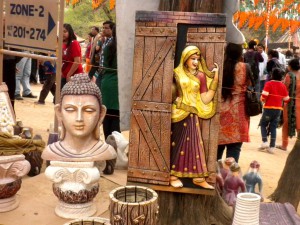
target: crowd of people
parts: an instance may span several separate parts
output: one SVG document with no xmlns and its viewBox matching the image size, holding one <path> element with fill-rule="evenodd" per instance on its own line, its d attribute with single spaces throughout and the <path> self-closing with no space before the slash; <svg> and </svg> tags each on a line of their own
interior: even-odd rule
<svg viewBox="0 0 300 225">
<path fill-rule="evenodd" d="M 243 49 L 242 45 L 228 43 L 225 50 L 222 85 L 222 95 L 220 109 L 220 125 L 217 158 L 221 159 L 226 148 L 226 158 L 233 157 L 238 163 L 243 143 L 250 141 L 249 132 L 250 118 L 245 112 L 245 93 L 251 82 L 250 76 L 254 80 L 257 97 L 261 100 L 263 107 L 260 124 L 262 142 L 258 149 L 273 153 L 275 149 L 288 150 L 288 138 L 296 135 L 300 128 L 300 120 L 297 116 L 297 108 L 299 108 L 300 88 L 300 71 L 299 58 L 290 51 L 283 52 L 280 48 L 266 50 L 264 44 L 259 44 L 254 40 L 250 40 L 247 49 Z M 114 131 L 120 131 L 117 61 L 117 43 L 115 22 L 105 20 L 101 32 L 98 26 L 93 26 L 88 34 L 86 50 L 82 55 L 82 50 L 71 24 L 64 23 L 63 28 L 62 64 L 61 89 L 71 79 L 74 74 L 86 73 L 92 81 L 96 83 L 102 93 L 103 103 L 108 110 L 103 122 L 103 127 L 105 139 Z M 40 76 L 40 81 L 43 85 L 37 104 L 43 105 L 50 91 L 54 97 L 52 102 L 55 103 L 56 77 L 56 64 L 49 61 L 37 61 L 26 57 L 20 58 L 4 55 L 3 78 L 9 88 L 9 95 L 13 105 L 15 100 L 23 100 L 23 98 L 37 98 L 31 91 L 30 83 L 37 81 L 36 73 Z M 276 130 L 282 121 L 282 143 L 276 145 Z M 104 173 L 111 174 L 114 170 L 114 161 L 108 161 Z M 35 73 L 37 67 L 39 72 Z"/>
<path fill-rule="evenodd" d="M 255 89 L 257 96 L 260 100 L 263 108 L 260 123 L 262 143 L 258 148 L 260 150 L 265 150 L 273 155 L 276 149 L 287 150 L 288 144 L 288 138 L 296 135 L 300 128 L 300 116 L 297 117 L 297 108 L 300 104 L 300 70 L 299 58 L 290 51 L 283 54 L 282 49 L 269 49 L 266 53 L 264 44 L 259 44 L 252 39 L 248 44 L 248 48 L 243 50 L 241 45 L 229 43 L 226 47 L 225 54 L 223 75 L 222 94 L 222 99 L 220 109 L 220 121 L 219 144 L 217 158 L 220 160 L 226 147 L 226 158 L 232 157 L 238 162 L 243 142 L 250 142 L 249 131 L 250 118 L 245 112 L 246 103 L 245 94 L 247 86 L 251 85 L 251 79 L 254 80 Z M 282 125 L 282 144 L 276 144 L 276 129 Z"/>
</svg>

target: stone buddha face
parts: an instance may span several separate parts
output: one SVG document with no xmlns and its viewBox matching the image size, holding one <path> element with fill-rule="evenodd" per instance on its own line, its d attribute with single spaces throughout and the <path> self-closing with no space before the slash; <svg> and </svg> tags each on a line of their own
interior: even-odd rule
<svg viewBox="0 0 300 225">
<path fill-rule="evenodd" d="M 92 133 L 97 133 L 96 131 L 99 127 L 99 121 L 102 121 L 101 112 L 100 114 L 101 109 L 96 97 L 92 95 L 66 95 L 62 100 L 61 106 L 56 108 L 56 113 L 58 117 L 63 123 L 65 129 L 66 135 L 69 135 L 73 137 L 81 138 L 85 138 Z"/>
<path fill-rule="evenodd" d="M 61 99 L 60 104 L 55 105 L 55 110 L 58 121 L 61 123 L 61 129 L 62 127 L 60 138 L 62 141 L 66 139 L 69 141 L 69 144 L 76 144 L 73 142 L 77 139 L 77 141 L 79 145 L 83 143 L 83 139 L 91 144 L 90 140 L 95 139 L 100 140 L 100 125 L 101 125 L 106 113 L 106 107 L 102 103 L 101 97 L 101 93 L 97 85 L 90 81 L 89 77 L 85 74 L 77 74 L 71 78 L 71 80 L 63 87 L 61 94 Z"/>
</svg>

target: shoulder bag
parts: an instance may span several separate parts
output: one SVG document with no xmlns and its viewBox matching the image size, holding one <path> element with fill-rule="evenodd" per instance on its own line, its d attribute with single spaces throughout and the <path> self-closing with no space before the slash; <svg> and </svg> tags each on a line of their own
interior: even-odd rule
<svg viewBox="0 0 300 225">
<path fill-rule="evenodd" d="M 251 85 L 247 87 L 246 93 L 245 96 L 245 109 L 246 115 L 250 116 L 249 117 L 258 115 L 259 114 L 262 112 L 262 105 L 255 92 L 254 81 L 252 75 L 251 77 L 251 73 L 246 73 L 247 75 L 247 77 L 249 77 L 251 81 Z"/>
</svg>

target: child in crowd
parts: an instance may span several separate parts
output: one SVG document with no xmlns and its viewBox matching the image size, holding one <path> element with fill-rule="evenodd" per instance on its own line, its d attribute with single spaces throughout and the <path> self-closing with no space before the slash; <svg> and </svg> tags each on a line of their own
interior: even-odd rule
<svg viewBox="0 0 300 225">
<path fill-rule="evenodd" d="M 263 142 L 260 147 L 260 150 L 267 150 L 268 152 L 273 154 L 275 149 L 276 135 L 276 130 L 280 116 L 280 114 L 283 108 L 282 101 L 286 103 L 289 102 L 289 97 L 287 89 L 285 85 L 281 81 L 285 72 L 278 68 L 274 68 L 272 71 L 272 75 L 271 80 L 266 83 L 261 96 L 261 100 L 264 104 L 263 108 L 264 108 L 261 120 L 260 122 L 262 139 Z M 268 126 L 271 135 L 270 146 L 268 143 L 268 132 L 267 128 Z"/>
<path fill-rule="evenodd" d="M 40 62 L 44 71 L 46 79 L 43 85 L 42 89 L 40 93 L 39 100 L 34 104 L 39 104 L 43 105 L 45 104 L 45 100 L 49 92 L 50 91 L 55 98 L 56 85 L 55 81 L 56 77 L 56 66 L 55 61 L 42 61 Z M 47 55 L 43 53 L 42 53 L 42 55 Z M 51 55 L 52 58 L 55 55 Z M 55 103 L 55 100 L 53 100 L 53 103 Z"/>
</svg>

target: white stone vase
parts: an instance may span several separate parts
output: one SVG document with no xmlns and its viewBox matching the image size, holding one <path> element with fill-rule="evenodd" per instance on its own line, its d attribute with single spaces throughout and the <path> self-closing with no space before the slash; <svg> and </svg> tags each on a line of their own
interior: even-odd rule
<svg viewBox="0 0 300 225">
<path fill-rule="evenodd" d="M 234 215 L 233 221 L 233 225 L 259 225 L 259 220 L 260 202 L 261 198 L 259 195 L 252 193 L 238 193 L 237 198 Z"/>
<path fill-rule="evenodd" d="M 99 190 L 99 184 L 100 174 L 98 169 L 94 166 L 94 162 L 73 162 L 51 161 L 49 166 L 45 169 L 45 174 L 53 183 L 53 190 L 54 194 L 59 198 L 59 202 L 55 209 L 55 213 L 59 216 L 63 218 L 74 219 L 83 217 L 87 217 L 91 216 L 95 214 L 97 210 L 96 205 L 93 201 Z"/>
<path fill-rule="evenodd" d="M 26 160 L 24 155 L 12 155 L 10 156 L 0 156 L 0 212 L 5 212 L 10 211 L 18 207 L 19 201 L 16 194 L 21 187 L 22 177 L 29 173 L 30 167 L 30 163 Z"/>
</svg>

